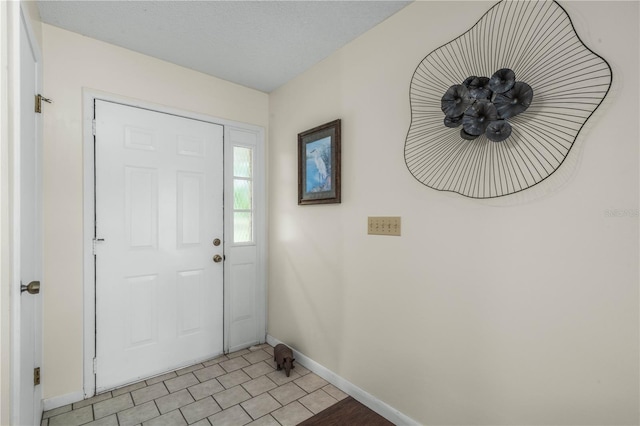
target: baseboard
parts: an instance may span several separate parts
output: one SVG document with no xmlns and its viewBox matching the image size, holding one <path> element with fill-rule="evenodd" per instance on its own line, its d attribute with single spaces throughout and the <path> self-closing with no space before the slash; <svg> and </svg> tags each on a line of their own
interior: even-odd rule
<svg viewBox="0 0 640 426">
<path fill-rule="evenodd" d="M 398 425 L 419 426 L 419 423 L 382 401 L 350 382 L 293 348 L 292 349 L 296 362 L 323 378 L 361 403 L 393 423 Z M 267 335 L 267 343 L 274 346 L 282 342 L 270 335 Z"/>
<path fill-rule="evenodd" d="M 71 393 L 46 399 L 43 400 L 43 407 L 44 411 L 48 411 L 57 408 L 70 404 L 84 400 L 84 391 L 77 391 L 72 393 Z"/>
</svg>

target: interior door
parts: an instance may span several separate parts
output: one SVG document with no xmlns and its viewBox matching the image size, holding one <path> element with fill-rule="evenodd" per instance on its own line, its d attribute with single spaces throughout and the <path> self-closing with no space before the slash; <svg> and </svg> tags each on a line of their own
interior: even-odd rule
<svg viewBox="0 0 640 426">
<path fill-rule="evenodd" d="M 96 238 L 96 388 L 98 392 L 168 371 L 223 353 L 223 126 L 100 100 L 95 101 Z"/>
<path fill-rule="evenodd" d="M 34 369 L 40 365 L 42 346 L 42 314 L 41 295 L 35 292 L 35 282 L 39 282 L 42 272 L 42 248 L 40 164 L 40 147 L 38 133 L 39 120 L 34 109 L 34 100 L 38 85 L 38 57 L 31 41 L 25 17 L 20 13 L 19 45 L 20 49 L 20 102 L 19 159 L 18 199 L 15 206 L 19 211 L 19 222 L 14 225 L 19 243 L 19 276 L 21 285 L 27 285 L 34 282 L 31 287 L 32 293 L 24 291 L 20 296 L 20 321 L 16 329 L 18 334 L 20 359 L 14 361 L 19 367 L 19 416 L 16 424 L 25 425 L 34 425 L 40 422 L 42 398 L 41 386 L 34 383 Z M 21 290 L 16 282 L 16 292 Z"/>
</svg>

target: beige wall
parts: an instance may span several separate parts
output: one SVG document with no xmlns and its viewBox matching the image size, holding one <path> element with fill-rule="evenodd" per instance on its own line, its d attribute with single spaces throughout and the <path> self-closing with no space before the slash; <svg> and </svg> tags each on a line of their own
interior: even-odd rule
<svg viewBox="0 0 640 426">
<path fill-rule="evenodd" d="M 41 49 L 42 43 L 42 27 L 40 14 L 37 5 L 36 1 L 24 1 L 24 0 L 20 2 L 23 4 L 23 10 L 25 10 L 29 17 L 30 22 L 33 33 L 39 45 L 40 50 Z"/>
<path fill-rule="evenodd" d="M 580 135 L 573 169 L 563 170 L 565 182 L 546 195 L 534 191 L 504 202 L 489 203 L 437 192 L 418 183 L 406 168 L 403 156 L 404 141 L 410 121 L 409 86 L 413 71 L 426 54 L 470 28 L 494 2 L 416 2 L 270 95 L 269 172 L 270 225 L 269 333 L 422 424 L 637 424 L 639 395 L 638 248 L 638 39 L 638 2 L 563 2 L 584 42 L 612 64 L 615 80 L 607 100 Z M 341 205 L 297 206 L 297 133 L 337 118 L 343 119 L 343 201 Z M 379 215 L 402 216 L 402 237 L 366 236 L 366 217 Z M 629 209 L 625 217 L 607 217 L 608 210 Z"/>
<path fill-rule="evenodd" d="M 83 261 L 82 252 L 83 190 L 82 89 L 87 88 L 189 111 L 266 127 L 268 123 L 268 96 L 264 93 L 249 89 L 133 52 L 44 24 L 43 28 L 44 52 L 44 94 L 55 102 L 44 107 L 44 213 L 45 219 L 44 324 L 44 367 L 43 372 L 44 398 L 58 397 L 83 390 Z"/>
</svg>

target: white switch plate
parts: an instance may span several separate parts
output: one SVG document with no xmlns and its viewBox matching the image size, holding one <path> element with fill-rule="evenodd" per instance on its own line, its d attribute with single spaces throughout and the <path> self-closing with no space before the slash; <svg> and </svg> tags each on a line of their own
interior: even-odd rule
<svg viewBox="0 0 640 426">
<path fill-rule="evenodd" d="M 401 217 L 388 217 L 368 217 L 368 234 L 373 235 L 380 235 L 401 236 Z"/>
</svg>

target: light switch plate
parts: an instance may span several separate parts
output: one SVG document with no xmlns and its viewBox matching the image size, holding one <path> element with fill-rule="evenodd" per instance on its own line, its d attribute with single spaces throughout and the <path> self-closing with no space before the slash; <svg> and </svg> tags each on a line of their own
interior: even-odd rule
<svg viewBox="0 0 640 426">
<path fill-rule="evenodd" d="M 373 235 L 380 235 L 401 236 L 401 217 L 388 217 L 368 217 L 368 234 Z"/>
</svg>

